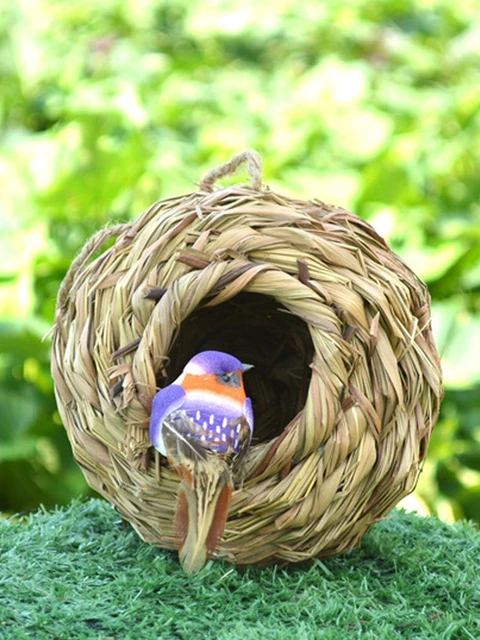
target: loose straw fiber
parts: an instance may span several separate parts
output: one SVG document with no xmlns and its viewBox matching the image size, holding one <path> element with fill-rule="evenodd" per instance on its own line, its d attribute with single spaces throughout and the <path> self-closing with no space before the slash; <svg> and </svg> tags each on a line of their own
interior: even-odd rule
<svg viewBox="0 0 480 640">
<path fill-rule="evenodd" d="M 134 222 L 101 230 L 86 245 L 72 265 L 59 292 L 54 331 L 52 369 L 59 409 L 76 459 L 91 486 L 113 503 L 144 540 L 165 548 L 177 548 L 173 520 L 179 477 L 149 443 L 148 426 L 152 399 L 157 390 L 172 381 L 195 352 L 212 348 L 227 351 L 256 367 L 246 375 L 247 392 L 253 399 L 256 418 L 255 438 L 247 459 L 245 481 L 234 493 L 225 534 L 216 554 L 234 563 L 293 562 L 346 551 L 415 486 L 438 412 L 442 389 L 439 360 L 432 338 L 429 295 L 424 285 L 366 222 L 345 210 L 319 202 L 294 200 L 262 187 L 260 158 L 248 150 L 207 176 L 196 193 L 157 202 Z M 252 184 L 218 188 L 214 181 L 246 162 Z M 104 244 L 116 238 L 114 245 L 102 251 Z"/>
</svg>

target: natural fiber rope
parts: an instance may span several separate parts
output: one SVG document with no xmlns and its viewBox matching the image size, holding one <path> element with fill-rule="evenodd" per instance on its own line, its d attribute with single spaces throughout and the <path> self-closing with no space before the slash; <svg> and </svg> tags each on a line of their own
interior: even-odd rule
<svg viewBox="0 0 480 640">
<path fill-rule="evenodd" d="M 203 349 L 220 348 L 256 365 L 246 376 L 247 390 L 254 400 L 255 440 L 247 457 L 245 483 L 234 491 L 226 531 L 217 555 L 235 563 L 290 562 L 346 551 L 415 486 L 443 395 L 440 366 L 431 331 L 430 299 L 425 286 L 364 220 L 346 211 L 315 200 L 304 202 L 261 188 L 261 169 L 254 153 L 245 152 L 207 175 L 200 191 L 156 203 L 134 222 L 101 230 L 85 246 L 73 263 L 60 290 L 53 337 L 52 370 L 58 404 L 75 456 L 91 486 L 111 501 L 145 540 L 173 550 L 178 545 L 172 528 L 179 477 L 152 448 L 147 432 L 152 400 L 157 389 L 173 381 L 191 355 Z M 213 189 L 213 182 L 244 162 L 248 164 L 253 185 Z M 95 257 L 105 241 L 119 235 L 114 245 Z"/>
<path fill-rule="evenodd" d="M 198 185 L 205 190 L 210 190 L 216 181 L 227 175 L 232 174 L 243 164 L 247 163 L 247 168 L 251 181 L 252 188 L 260 191 L 262 183 L 262 163 L 260 155 L 254 150 L 247 150 L 237 154 L 229 161 L 210 171 Z"/>
<path fill-rule="evenodd" d="M 96 252 L 111 238 L 119 235 L 131 227 L 129 223 L 124 223 L 111 226 L 99 231 L 90 238 L 73 261 L 60 287 L 57 298 L 57 306 L 58 310 L 63 310 L 67 302 L 70 289 L 77 273 L 92 256 Z"/>
</svg>

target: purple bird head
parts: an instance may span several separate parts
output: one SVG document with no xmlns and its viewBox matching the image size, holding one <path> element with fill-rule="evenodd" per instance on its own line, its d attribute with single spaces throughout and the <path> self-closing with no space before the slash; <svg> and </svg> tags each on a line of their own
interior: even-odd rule
<svg viewBox="0 0 480 640">
<path fill-rule="evenodd" d="M 249 369 L 250 365 L 245 365 L 239 360 L 233 356 L 223 352 L 210 350 L 212 351 L 204 351 L 197 354 L 189 361 L 185 367 L 183 372 L 187 374 L 199 375 L 212 374 L 224 374 L 236 371 L 245 371 Z"/>
</svg>

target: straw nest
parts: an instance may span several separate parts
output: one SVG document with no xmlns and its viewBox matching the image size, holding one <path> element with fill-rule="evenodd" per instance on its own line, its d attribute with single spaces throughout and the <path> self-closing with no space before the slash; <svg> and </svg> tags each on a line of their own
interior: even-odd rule
<svg viewBox="0 0 480 640">
<path fill-rule="evenodd" d="M 225 533 L 216 555 L 241 564 L 271 561 L 294 562 L 346 551 L 415 486 L 437 416 L 442 392 L 439 360 L 432 337 L 429 296 L 425 286 L 364 220 L 342 209 L 319 202 L 294 200 L 262 187 L 260 161 L 256 152 L 244 152 L 207 176 L 196 193 L 157 202 L 136 221 L 101 230 L 87 244 L 72 265 L 59 293 L 54 331 L 52 369 L 59 409 L 76 459 L 91 486 L 110 501 L 146 541 L 165 548 L 178 548 L 173 528 L 178 476 L 149 443 L 148 429 L 151 401 L 157 390 L 173 381 L 193 354 L 208 348 L 226 351 L 256 366 L 246 377 L 247 392 L 253 400 L 256 419 L 254 441 L 247 458 L 245 483 L 234 492 Z M 217 189 L 214 181 L 247 161 L 252 184 Z"/>
</svg>

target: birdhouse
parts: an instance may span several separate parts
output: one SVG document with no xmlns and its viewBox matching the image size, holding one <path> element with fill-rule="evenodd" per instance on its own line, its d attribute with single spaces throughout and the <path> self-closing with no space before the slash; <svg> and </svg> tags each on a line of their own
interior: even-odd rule
<svg viewBox="0 0 480 640">
<path fill-rule="evenodd" d="M 254 367 L 244 375 L 245 393 L 252 400 L 255 423 L 252 441 L 244 459 L 242 477 L 233 488 L 225 530 L 212 555 L 236 564 L 291 563 L 347 551 L 416 486 L 442 395 L 441 369 L 432 334 L 429 295 L 425 286 L 368 223 L 352 213 L 316 199 L 306 201 L 289 198 L 262 185 L 261 162 L 256 152 L 244 152 L 210 173 L 193 193 L 156 202 L 134 222 L 107 227 L 91 238 L 74 261 L 59 291 L 53 338 L 52 369 L 58 406 L 76 459 L 91 487 L 111 502 L 145 541 L 166 549 L 179 549 L 178 535 L 174 525 L 180 476 L 165 456 L 152 446 L 149 430 L 153 396 L 176 380 L 193 355 L 209 349 L 225 352 Z M 220 188 L 215 182 L 246 162 L 251 183 Z"/>
</svg>

